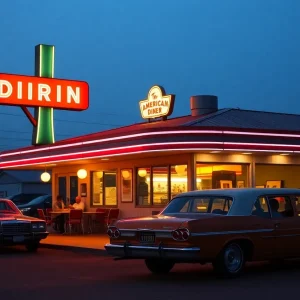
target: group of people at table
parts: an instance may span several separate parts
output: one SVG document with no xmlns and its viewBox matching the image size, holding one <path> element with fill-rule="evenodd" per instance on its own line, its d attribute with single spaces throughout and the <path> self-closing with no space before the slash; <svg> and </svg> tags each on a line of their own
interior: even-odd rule
<svg viewBox="0 0 300 300">
<path fill-rule="evenodd" d="M 54 204 L 53 209 L 55 212 L 59 212 L 60 210 L 64 210 L 65 208 L 74 209 L 79 209 L 83 211 L 84 211 L 85 207 L 85 205 L 80 196 L 77 196 L 75 199 L 75 203 L 71 205 L 71 204 L 66 207 L 65 207 L 62 196 L 58 195 Z M 63 214 L 58 214 L 54 217 L 55 221 L 55 225 L 54 229 L 62 234 L 66 233 L 65 232 L 65 215 Z"/>
</svg>

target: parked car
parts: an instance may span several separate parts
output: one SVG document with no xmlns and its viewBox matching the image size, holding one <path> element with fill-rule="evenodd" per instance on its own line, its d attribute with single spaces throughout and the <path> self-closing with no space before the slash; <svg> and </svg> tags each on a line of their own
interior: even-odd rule
<svg viewBox="0 0 300 300">
<path fill-rule="evenodd" d="M 0 199 L 0 246 L 25 245 L 28 251 L 34 252 L 38 249 L 39 245 L 41 239 L 45 239 L 48 235 L 45 221 L 40 219 L 26 216 L 24 216 L 14 203 L 8 199 Z"/>
<path fill-rule="evenodd" d="M 300 189 L 266 188 L 243 188 L 239 189 L 226 189 L 195 191 L 184 193 L 176 196 L 166 207 L 162 212 L 154 216 L 118 220 L 107 229 L 111 241 L 105 247 L 109 254 L 120 259 L 131 259 L 135 258 L 144 259 L 149 270 L 154 273 L 168 273 L 173 267 L 175 263 L 189 262 L 194 263 L 212 263 L 215 271 L 222 276 L 233 277 L 240 275 L 247 261 L 271 260 L 280 260 L 300 257 L 300 210 L 299 206 L 300 194 Z"/>
<path fill-rule="evenodd" d="M 25 204 L 38 197 L 43 195 L 47 195 L 44 193 L 21 193 L 17 194 L 11 195 L 5 198 L 12 200 L 15 203 L 13 204 L 20 205 Z"/>
<path fill-rule="evenodd" d="M 44 195 L 36 198 L 25 204 L 19 205 L 17 205 L 21 212 L 25 215 L 34 217 L 38 217 L 38 214 L 37 209 L 43 209 L 52 208 L 52 196 L 50 195 Z"/>
</svg>

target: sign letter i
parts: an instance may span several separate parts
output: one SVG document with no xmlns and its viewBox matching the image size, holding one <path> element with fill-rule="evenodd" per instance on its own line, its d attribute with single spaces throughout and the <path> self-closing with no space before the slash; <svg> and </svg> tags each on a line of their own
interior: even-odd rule
<svg viewBox="0 0 300 300">
<path fill-rule="evenodd" d="M 54 137 L 54 127 L 53 112 L 53 108 L 43 107 L 36 107 L 34 110 L 34 117 L 37 122 L 37 126 L 33 128 L 32 145 L 40 145 L 51 144 L 55 142 Z M 54 46 L 48 45 L 37 45 L 35 48 L 35 76 L 53 78 L 54 76 Z"/>
</svg>

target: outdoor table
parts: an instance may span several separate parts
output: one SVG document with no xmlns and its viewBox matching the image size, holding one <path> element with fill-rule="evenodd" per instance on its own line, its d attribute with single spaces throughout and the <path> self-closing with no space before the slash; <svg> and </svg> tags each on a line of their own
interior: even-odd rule
<svg viewBox="0 0 300 300">
<path fill-rule="evenodd" d="M 69 215 L 70 213 L 70 209 L 62 209 L 60 210 L 54 210 L 50 212 L 51 216 L 51 219 L 55 218 L 55 214 L 56 215 L 64 214 L 65 216 L 64 224 L 65 228 L 66 233 L 67 232 L 67 228 L 68 229 L 66 225 L 66 215 Z"/>
<path fill-rule="evenodd" d="M 104 212 L 88 211 L 83 211 L 83 217 L 87 216 L 87 226 L 89 230 L 89 231 L 84 230 L 86 231 L 84 232 L 92 233 L 92 225 L 93 223 L 92 216 L 98 214 L 105 214 Z M 50 212 L 51 216 L 51 217 L 57 215 L 62 214 L 66 215 L 70 214 L 70 209 L 64 209 L 60 210 L 54 210 Z M 67 228 L 65 228 L 66 230 L 67 232 Z"/>
</svg>

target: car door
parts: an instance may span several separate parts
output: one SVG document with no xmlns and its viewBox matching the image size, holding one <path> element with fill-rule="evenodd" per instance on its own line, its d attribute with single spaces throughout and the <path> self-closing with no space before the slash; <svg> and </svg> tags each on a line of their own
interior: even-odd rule
<svg viewBox="0 0 300 300">
<path fill-rule="evenodd" d="M 254 254 L 257 259 L 271 259 L 275 257 L 274 251 L 276 243 L 275 240 L 275 235 L 273 221 L 270 214 L 269 207 L 267 202 L 266 197 L 262 196 L 257 198 L 253 206 L 252 210 L 252 214 L 253 218 L 250 224 L 249 230 L 253 231 L 253 234 L 251 236 L 253 242 L 255 246 L 255 252 Z"/>
<path fill-rule="evenodd" d="M 280 195 L 268 195 L 267 199 L 271 214 L 271 217 L 274 228 L 275 238 L 275 245 L 274 254 L 279 258 L 287 258 L 296 257 L 299 255 L 300 243 L 300 225 L 299 218 L 296 213 L 295 208 L 293 201 L 293 196 L 278 194 Z"/>
</svg>

